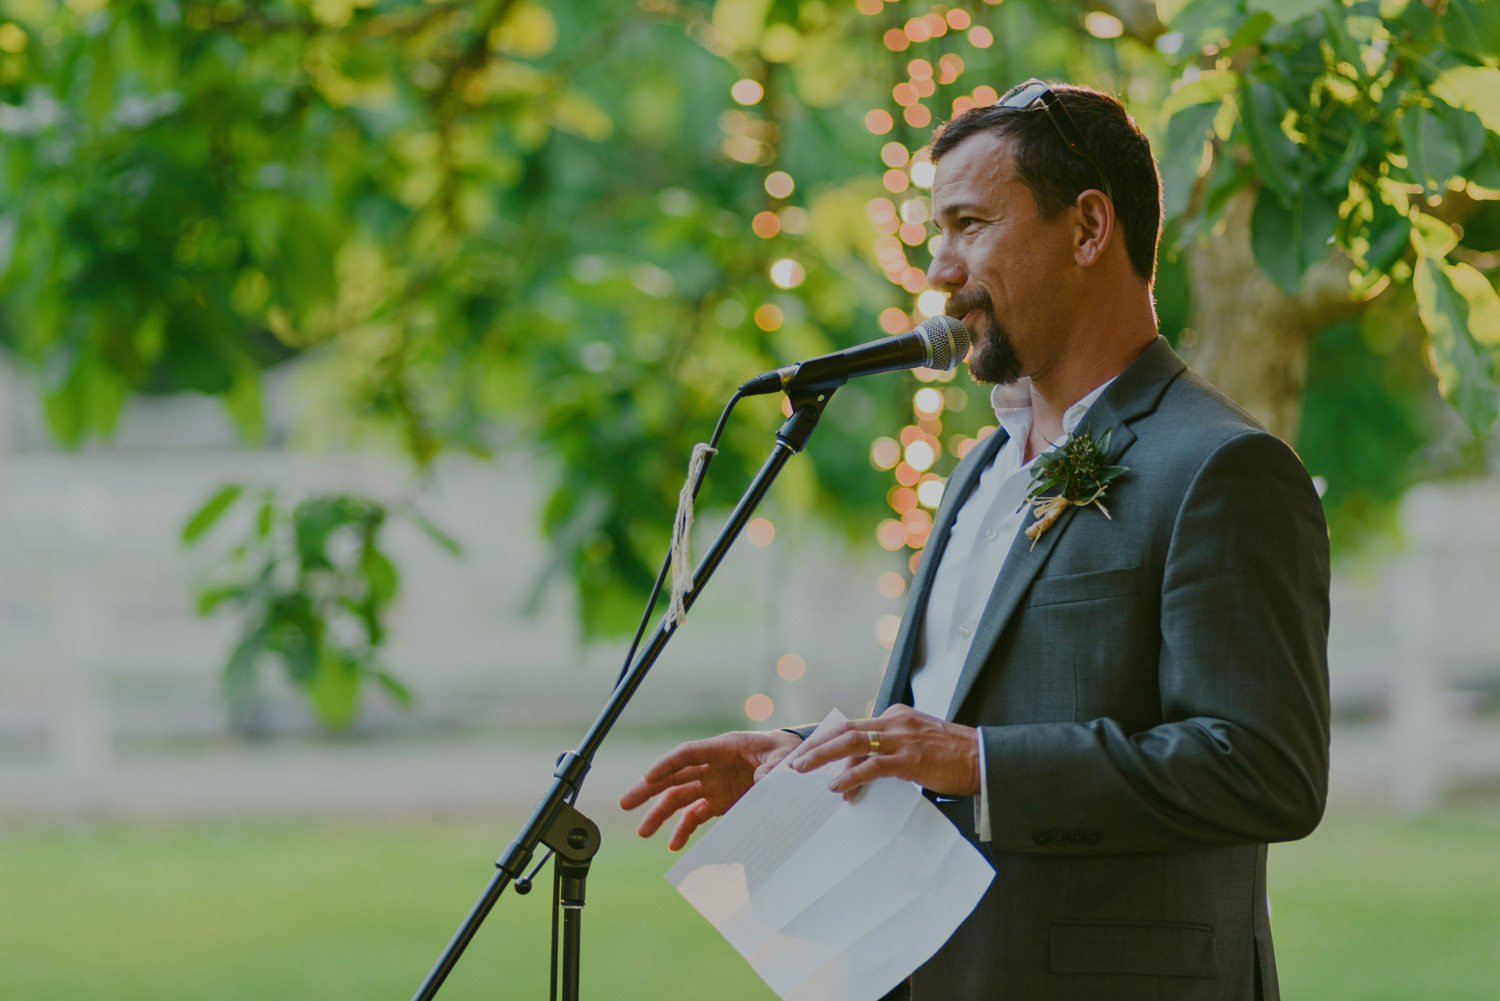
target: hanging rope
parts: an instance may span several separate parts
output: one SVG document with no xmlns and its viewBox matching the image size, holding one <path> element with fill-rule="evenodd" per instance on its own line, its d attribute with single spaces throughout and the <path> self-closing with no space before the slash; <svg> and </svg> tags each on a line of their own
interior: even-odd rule
<svg viewBox="0 0 1500 1001">
<path fill-rule="evenodd" d="M 694 588 L 690 550 L 690 535 L 694 517 L 694 498 L 709 455 L 717 454 L 717 450 L 704 443 L 698 443 L 694 447 L 686 480 L 679 495 L 679 502 L 674 520 L 671 544 L 671 561 L 672 583 L 666 621 L 670 629 L 686 622 L 685 595 Z"/>
</svg>

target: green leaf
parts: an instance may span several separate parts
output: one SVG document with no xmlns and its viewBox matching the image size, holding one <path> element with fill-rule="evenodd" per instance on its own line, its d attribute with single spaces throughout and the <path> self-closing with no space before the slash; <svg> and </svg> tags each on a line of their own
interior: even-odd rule
<svg viewBox="0 0 1500 1001">
<path fill-rule="evenodd" d="M 1462 151 L 1440 119 L 1424 108 L 1410 106 L 1397 120 L 1397 130 L 1401 137 L 1410 175 L 1429 195 L 1441 192 L 1457 171 L 1463 159 Z"/>
<path fill-rule="evenodd" d="M 366 668 L 364 673 L 372 677 L 391 698 L 399 704 L 405 707 L 413 706 L 415 700 L 413 694 L 408 687 L 386 670 L 377 668 Z"/>
<path fill-rule="evenodd" d="M 378 605 L 388 604 L 396 595 L 398 590 L 398 576 L 396 568 L 384 554 L 373 546 L 368 546 L 364 551 L 361 563 L 371 600 Z"/>
<path fill-rule="evenodd" d="M 1369 141 L 1364 128 L 1353 125 L 1344 151 L 1336 165 L 1326 176 L 1321 186 L 1323 191 L 1331 195 L 1340 197 L 1347 192 L 1350 180 L 1354 172 L 1364 160 L 1369 150 Z"/>
<path fill-rule="evenodd" d="M 1250 13 L 1265 12 L 1274 17 L 1277 22 L 1284 24 L 1291 24 L 1316 13 L 1333 11 L 1333 4 L 1328 0 L 1247 0 L 1246 8 Z"/>
<path fill-rule="evenodd" d="M 187 544 L 192 543 L 213 526 L 229 507 L 242 495 L 244 488 L 239 484 L 228 484 L 218 490 L 187 520 L 182 529 L 182 543 Z"/>
<path fill-rule="evenodd" d="M 225 586 L 201 590 L 197 596 L 196 607 L 198 616 L 206 616 L 212 613 L 223 601 L 243 596 L 245 592 L 242 586 Z"/>
<path fill-rule="evenodd" d="M 315 671 L 302 682 L 304 690 L 321 722 L 330 729 L 339 730 L 346 728 L 354 719 L 358 707 L 360 680 L 357 662 L 346 653 L 325 646 Z"/>
<path fill-rule="evenodd" d="M 1432 94 L 1451 106 L 1465 109 L 1476 114 L 1490 132 L 1500 134 L 1500 69 L 1488 66 L 1461 66 L 1443 70 L 1432 83 L 1430 89 Z"/>
<path fill-rule="evenodd" d="M 1479 346 L 1469 332 L 1469 304 L 1454 286 L 1441 260 L 1424 255 L 1418 258 L 1413 280 L 1420 318 L 1429 335 L 1432 361 L 1437 376 L 1439 391 L 1476 435 L 1487 434 L 1500 411 L 1494 379 L 1494 358 Z"/>
<path fill-rule="evenodd" d="M 1287 109 L 1284 98 L 1268 84 L 1257 81 L 1240 89 L 1237 98 L 1241 121 L 1257 169 L 1266 187 L 1273 191 L 1284 206 L 1290 207 L 1300 184 L 1297 147 L 1282 129 L 1280 123 Z"/>
<path fill-rule="evenodd" d="M 275 511 L 274 502 L 274 496 L 269 490 L 262 494 L 262 501 L 258 509 L 256 519 L 256 537 L 264 540 L 270 536 L 273 528 Z"/>
<path fill-rule="evenodd" d="M 222 689 L 226 700 L 235 712 L 241 707 L 253 684 L 256 659 L 265 648 L 268 632 L 264 623 L 249 631 L 236 647 L 225 666 L 222 677 Z"/>
<path fill-rule="evenodd" d="M 1290 211 L 1268 189 L 1263 188 L 1257 197 L 1251 220 L 1252 249 L 1258 265 L 1284 291 L 1295 295 L 1300 291 L 1302 278 L 1308 269 L 1327 255 L 1327 241 L 1337 222 L 1337 208 L 1315 187 L 1306 186 L 1299 193 Z"/>
<path fill-rule="evenodd" d="M 1373 200 L 1373 217 L 1368 228 L 1369 248 L 1364 255 L 1366 263 L 1372 270 L 1384 272 L 1402 256 L 1410 242 L 1412 226 L 1410 220 L 1383 201 Z"/>
<path fill-rule="evenodd" d="M 454 556 L 463 556 L 463 546 L 455 539 L 422 514 L 414 510 L 409 513 L 410 520 L 425 534 L 440 546 Z"/>
<path fill-rule="evenodd" d="M 1217 102 L 1190 106 L 1174 114 L 1168 124 L 1166 146 L 1161 157 L 1161 166 L 1164 202 L 1163 218 L 1173 218 L 1186 210 L 1204 158 L 1204 150 L 1214 118 L 1221 105 Z"/>
<path fill-rule="evenodd" d="M 1490 0 L 1448 0 L 1441 21 L 1447 43 L 1456 49 L 1475 57 L 1492 59 L 1500 50 L 1500 6 Z"/>
</svg>

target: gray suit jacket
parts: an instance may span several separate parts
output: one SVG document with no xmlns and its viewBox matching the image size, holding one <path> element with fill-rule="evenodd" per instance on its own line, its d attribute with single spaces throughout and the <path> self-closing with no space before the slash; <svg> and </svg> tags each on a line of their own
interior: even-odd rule
<svg viewBox="0 0 1500 1001">
<path fill-rule="evenodd" d="M 1070 508 L 1034 546 L 1019 533 L 992 593 L 952 702 L 951 719 L 983 729 L 993 841 L 979 846 L 996 868 L 996 879 L 971 917 L 910 983 L 915 1001 L 977 999 L 1249 999 L 1278 997 L 1265 894 L 1266 842 L 1305 837 L 1322 817 L 1328 764 L 1327 632 L 1329 572 L 1328 535 L 1319 500 L 1296 454 L 1196 375 L 1159 338 L 1093 405 L 1082 424 L 1096 439 L 1113 428 L 1110 462 L 1130 468 L 1109 490 L 1110 520 L 1095 509 Z M 910 665 L 928 592 L 957 510 L 1005 439 L 1002 431 L 975 448 L 950 479 L 876 706 L 877 713 L 906 697 Z M 973 837 L 973 802 L 939 803 L 966 835 Z"/>
</svg>

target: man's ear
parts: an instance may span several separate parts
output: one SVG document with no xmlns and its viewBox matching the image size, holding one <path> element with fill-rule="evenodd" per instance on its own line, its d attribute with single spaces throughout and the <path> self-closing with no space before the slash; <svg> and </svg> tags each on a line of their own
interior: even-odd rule
<svg viewBox="0 0 1500 1001">
<path fill-rule="evenodd" d="M 1075 263 L 1081 267 L 1089 267 L 1101 260 L 1113 237 L 1116 218 L 1112 201 L 1098 190 L 1090 189 L 1079 195 L 1075 203 L 1078 224 L 1074 246 Z"/>
</svg>

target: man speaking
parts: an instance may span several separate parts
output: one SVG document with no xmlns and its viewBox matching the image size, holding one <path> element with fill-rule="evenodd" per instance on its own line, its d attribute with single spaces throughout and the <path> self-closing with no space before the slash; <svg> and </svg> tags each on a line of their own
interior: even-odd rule
<svg viewBox="0 0 1500 1001">
<path fill-rule="evenodd" d="M 874 778 L 895 776 L 918 783 L 996 868 L 995 881 L 962 927 L 896 994 L 924 1001 L 971 999 L 1270 999 L 1279 998 L 1265 893 L 1266 843 L 1305 837 L 1322 817 L 1328 766 L 1328 534 L 1317 495 L 1294 452 L 1187 368 L 1158 334 L 1152 292 L 1162 195 L 1151 148 L 1121 104 L 1102 92 L 1030 82 L 940 127 L 933 142 L 932 210 L 942 238 L 927 277 L 974 335 L 969 370 L 992 390 L 1000 430 L 972 450 L 951 477 L 911 589 L 910 602 L 871 719 L 849 721 L 815 744 L 790 731 L 728 734 L 679 746 L 621 798 L 630 810 L 659 795 L 639 826 L 646 837 L 681 810 L 669 844 L 675 850 L 790 752 L 799 770 L 846 758 L 833 790 L 849 795 Z"/>
</svg>

